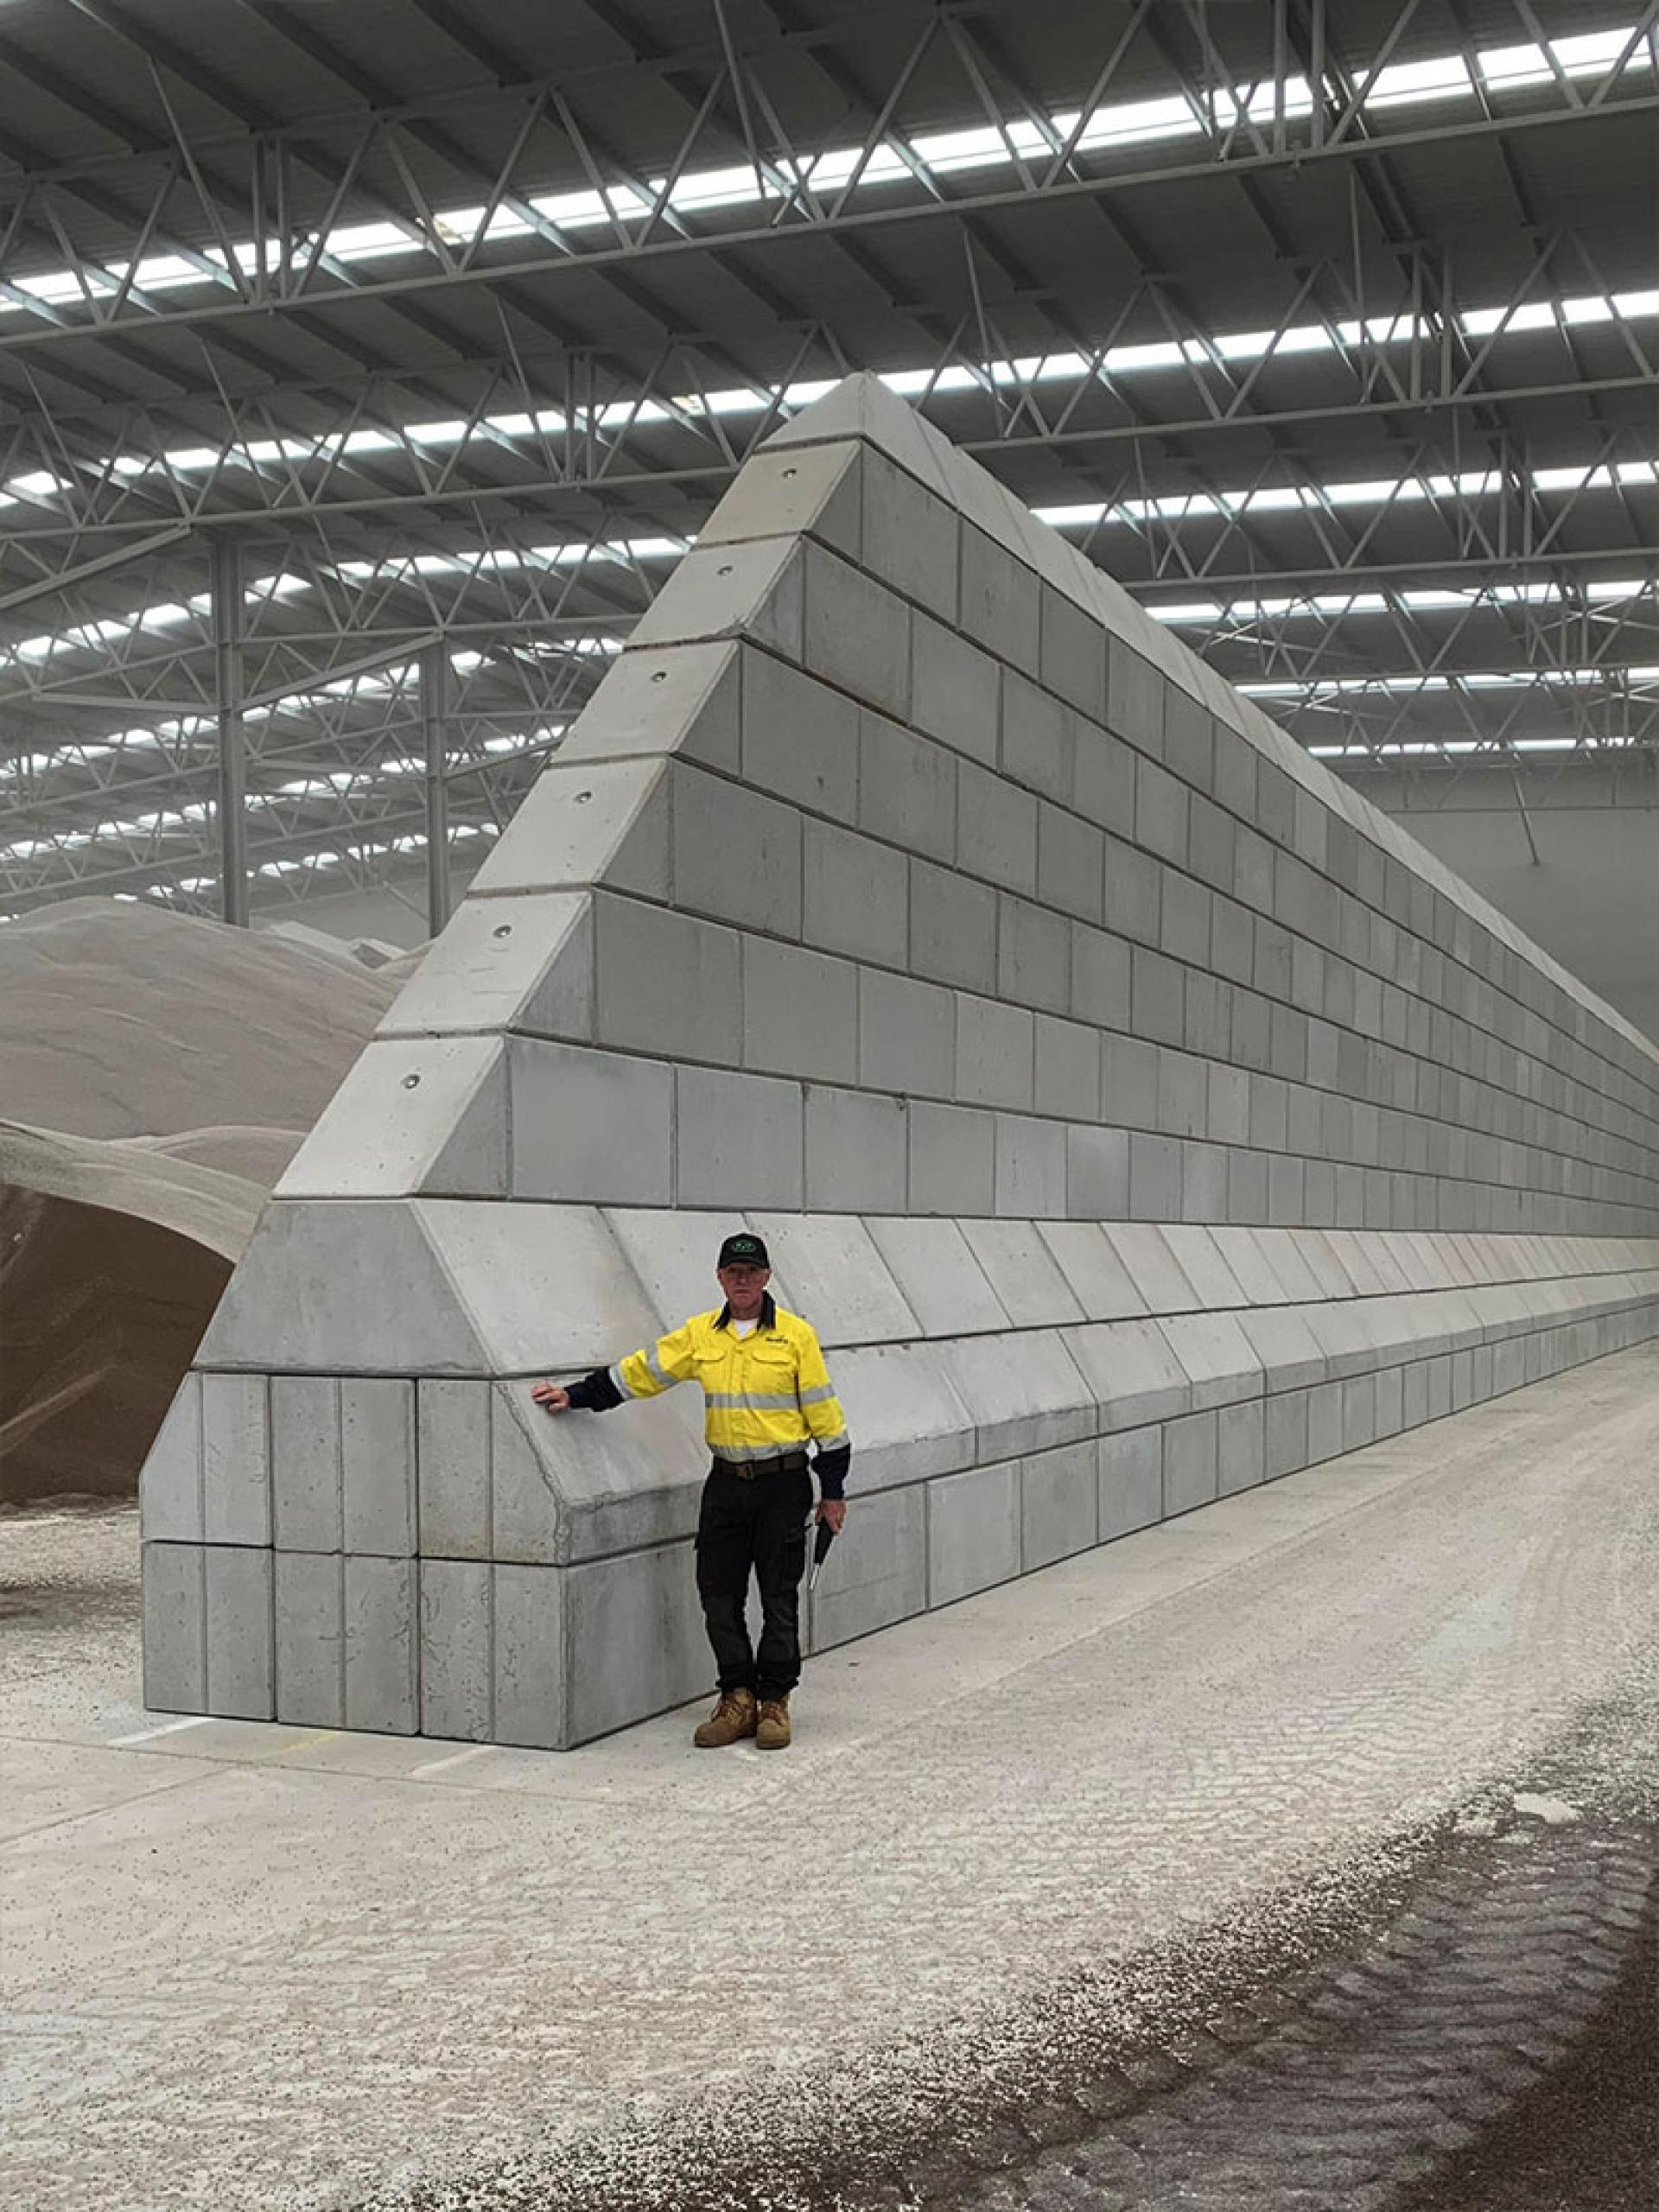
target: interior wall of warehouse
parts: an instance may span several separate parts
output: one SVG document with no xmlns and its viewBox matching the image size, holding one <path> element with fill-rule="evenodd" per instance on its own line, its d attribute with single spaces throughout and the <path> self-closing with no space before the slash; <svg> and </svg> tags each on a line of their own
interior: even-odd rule
<svg viewBox="0 0 1659 2212">
<path fill-rule="evenodd" d="M 1587 765 L 1535 772 L 1484 769 L 1357 779 L 1362 791 L 1542 947 L 1656 1041 L 1659 1041 L 1659 779 L 1650 761 L 1614 775 Z"/>
<path fill-rule="evenodd" d="M 1357 779 L 1359 788 L 1556 958 L 1649 1035 L 1659 1042 L 1659 779 L 1650 764 L 1612 776 L 1588 766 L 1545 771 L 1467 770 Z M 283 902 L 255 908 L 255 926 L 294 918 L 344 938 L 371 937 L 409 950 L 426 939 L 424 870 L 418 863 L 381 887 L 310 897 L 296 906 Z M 451 872 L 451 907 L 458 905 L 474 872 L 472 860 Z M 1535 862 L 1517 799 L 1517 788 L 1539 854 Z"/>
</svg>

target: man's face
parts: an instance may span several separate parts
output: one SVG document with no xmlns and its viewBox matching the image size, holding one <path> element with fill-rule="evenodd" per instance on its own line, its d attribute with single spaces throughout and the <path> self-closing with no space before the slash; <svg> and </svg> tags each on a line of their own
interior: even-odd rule
<svg viewBox="0 0 1659 2212">
<path fill-rule="evenodd" d="M 758 1317 L 771 1276 L 769 1268 L 747 1262 L 736 1262 L 717 1270 L 717 1278 L 733 1317 L 746 1320 Z"/>
</svg>

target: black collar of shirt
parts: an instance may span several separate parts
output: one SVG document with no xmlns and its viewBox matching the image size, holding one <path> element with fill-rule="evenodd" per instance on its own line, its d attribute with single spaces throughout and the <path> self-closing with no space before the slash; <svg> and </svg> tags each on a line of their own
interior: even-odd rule
<svg viewBox="0 0 1659 2212">
<path fill-rule="evenodd" d="M 776 1327 L 776 1307 L 772 1295 L 767 1293 L 763 1295 L 757 1326 L 760 1332 L 769 1332 Z M 729 1302 L 723 1304 L 714 1326 L 718 1331 L 723 1331 L 728 1327 L 731 1319 Z"/>
</svg>

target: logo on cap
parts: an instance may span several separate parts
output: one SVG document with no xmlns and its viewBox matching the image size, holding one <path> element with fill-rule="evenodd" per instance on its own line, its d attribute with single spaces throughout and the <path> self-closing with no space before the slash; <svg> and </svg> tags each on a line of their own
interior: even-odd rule
<svg viewBox="0 0 1659 2212">
<path fill-rule="evenodd" d="M 747 1234 L 738 1234 L 728 1237 L 721 1243 L 717 1265 L 722 1268 L 735 1262 L 769 1267 L 769 1259 L 765 1244 L 759 1237 Z"/>
</svg>

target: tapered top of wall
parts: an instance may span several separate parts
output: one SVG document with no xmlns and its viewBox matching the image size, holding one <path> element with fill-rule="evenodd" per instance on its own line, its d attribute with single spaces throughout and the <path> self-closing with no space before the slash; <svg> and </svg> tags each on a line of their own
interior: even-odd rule
<svg viewBox="0 0 1659 2212">
<path fill-rule="evenodd" d="M 1659 1063 L 1659 1047 L 1395 822 L 1308 753 L 1304 747 L 1142 608 L 1130 594 L 873 372 L 850 375 L 766 439 L 767 452 L 857 440 L 878 449 L 1025 561 L 1066 596 L 1092 611 L 1108 631 L 1255 747 L 1313 796 L 1389 853 L 1652 1061 Z"/>
</svg>

